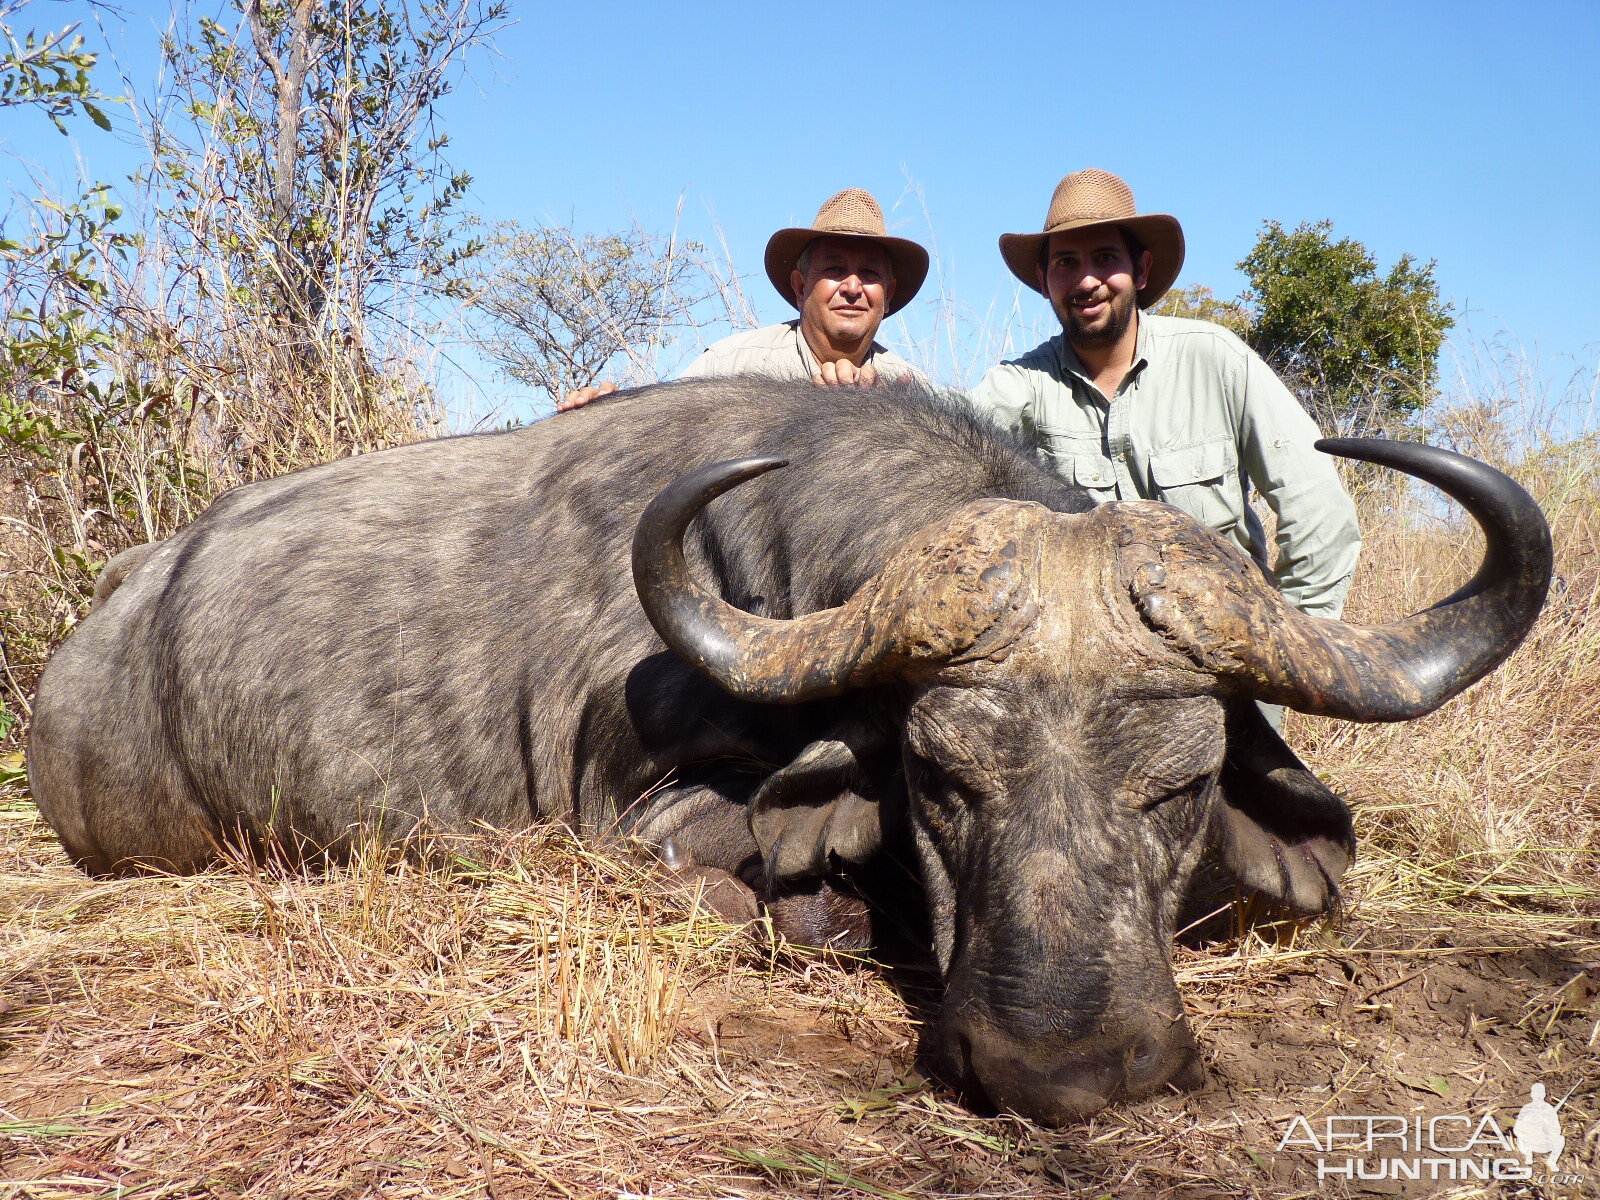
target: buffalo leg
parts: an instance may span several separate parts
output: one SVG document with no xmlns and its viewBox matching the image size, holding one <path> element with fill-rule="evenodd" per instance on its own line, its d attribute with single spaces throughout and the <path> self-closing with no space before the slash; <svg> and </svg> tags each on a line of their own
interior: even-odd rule
<svg viewBox="0 0 1600 1200">
<path fill-rule="evenodd" d="M 726 772 L 699 784 L 683 785 L 655 793 L 632 827 L 632 835 L 652 847 L 674 884 L 700 892 L 703 902 L 721 918 L 735 924 L 755 920 L 764 910 L 777 933 L 793 943 L 853 950 L 866 949 L 870 942 L 870 922 L 866 902 L 826 878 L 794 883 L 771 881 L 760 850 L 750 830 L 748 797 L 753 781 L 748 774 Z"/>
</svg>

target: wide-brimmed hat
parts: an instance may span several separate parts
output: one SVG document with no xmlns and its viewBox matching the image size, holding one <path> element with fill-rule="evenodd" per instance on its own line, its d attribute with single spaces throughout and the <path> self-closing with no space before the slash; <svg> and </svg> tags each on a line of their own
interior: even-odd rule
<svg viewBox="0 0 1600 1200">
<path fill-rule="evenodd" d="M 886 315 L 894 313 L 910 302 L 925 281 L 929 264 L 928 252 L 916 242 L 887 235 L 881 208 L 871 194 L 862 189 L 850 188 L 837 193 L 822 204 L 811 228 L 783 228 L 770 237 L 765 254 L 766 272 L 779 294 L 798 308 L 798 300 L 791 286 L 791 276 L 805 247 L 818 237 L 860 238 L 878 243 L 889 257 L 896 283 L 895 295 L 886 308 Z"/>
<path fill-rule="evenodd" d="M 1151 308 L 1170 288 L 1179 274 L 1185 255 L 1184 235 L 1177 218 L 1166 214 L 1138 214 L 1131 189 L 1121 178 L 1100 169 L 1088 169 L 1065 176 L 1057 185 L 1040 234 L 1004 234 L 998 239 L 1001 253 L 1010 271 L 1028 287 L 1041 292 L 1037 274 L 1041 249 L 1051 234 L 1108 225 L 1118 226 L 1131 232 L 1153 256 L 1146 285 L 1136 293 L 1139 308 Z"/>
</svg>

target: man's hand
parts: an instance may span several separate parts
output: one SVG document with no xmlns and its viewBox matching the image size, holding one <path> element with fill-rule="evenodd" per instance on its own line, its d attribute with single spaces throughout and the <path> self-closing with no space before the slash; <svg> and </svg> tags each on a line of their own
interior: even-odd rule
<svg viewBox="0 0 1600 1200">
<path fill-rule="evenodd" d="M 577 389 L 558 402 L 556 406 L 556 412 L 565 412 L 581 407 L 598 398 L 616 391 L 618 385 L 609 381 L 603 381 L 598 384 Z"/>
<path fill-rule="evenodd" d="M 820 386 L 857 386 L 868 387 L 877 385 L 880 381 L 878 374 L 874 365 L 870 363 L 865 364 L 859 368 L 847 359 L 841 359 L 836 361 L 823 363 L 820 370 L 813 375 L 813 382 Z"/>
</svg>

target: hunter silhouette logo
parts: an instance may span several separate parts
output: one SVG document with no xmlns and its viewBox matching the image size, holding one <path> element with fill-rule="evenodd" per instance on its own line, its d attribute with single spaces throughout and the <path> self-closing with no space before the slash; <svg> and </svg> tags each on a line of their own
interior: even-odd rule
<svg viewBox="0 0 1600 1200">
<path fill-rule="evenodd" d="M 1516 1146 L 1530 1164 L 1535 1156 L 1545 1155 L 1548 1168 L 1554 1171 L 1566 1140 L 1562 1132 L 1558 1110 L 1570 1096 L 1571 1092 L 1554 1106 L 1545 1101 L 1546 1089 L 1543 1083 L 1535 1082 L 1530 1089 L 1530 1102 L 1520 1109 L 1515 1120 L 1514 1131 Z"/>
<path fill-rule="evenodd" d="M 1567 1144 L 1558 1110 L 1565 1105 L 1576 1085 L 1555 1105 L 1546 1101 L 1546 1085 L 1536 1082 L 1529 1089 L 1530 1101 L 1518 1110 L 1514 1124 L 1503 1126 L 1493 1112 L 1476 1115 L 1465 1113 L 1408 1116 L 1367 1114 L 1299 1116 L 1291 1118 L 1276 1150 L 1303 1149 L 1314 1152 L 1318 1182 L 1334 1177 L 1347 1180 L 1512 1181 L 1533 1179 L 1536 1159 L 1542 1159 L 1553 1183 L 1582 1183 L 1583 1175 L 1555 1176 L 1556 1166 Z"/>
</svg>

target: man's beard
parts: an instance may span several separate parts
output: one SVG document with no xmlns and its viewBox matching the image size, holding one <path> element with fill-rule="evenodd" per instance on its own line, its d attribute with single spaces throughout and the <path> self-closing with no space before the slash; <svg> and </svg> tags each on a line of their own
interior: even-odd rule
<svg viewBox="0 0 1600 1200">
<path fill-rule="evenodd" d="M 1132 322 L 1136 308 L 1135 296 L 1130 292 L 1112 296 L 1109 302 L 1110 311 L 1103 325 L 1088 329 L 1077 310 L 1068 302 L 1064 301 L 1057 312 L 1069 341 L 1075 348 L 1102 349 L 1114 346 L 1124 335 Z"/>
</svg>

